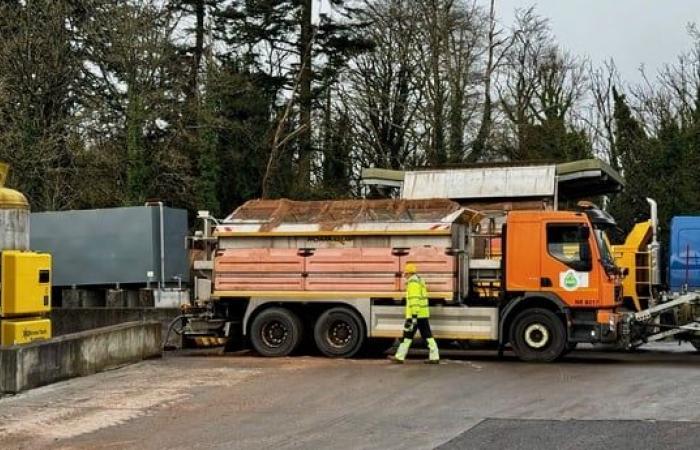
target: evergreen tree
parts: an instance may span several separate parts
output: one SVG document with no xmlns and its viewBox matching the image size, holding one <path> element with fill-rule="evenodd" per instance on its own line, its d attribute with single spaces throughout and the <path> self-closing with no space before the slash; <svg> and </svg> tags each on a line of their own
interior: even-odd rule
<svg viewBox="0 0 700 450">
<path fill-rule="evenodd" d="M 218 15 L 218 32 L 227 46 L 239 51 L 223 58 L 240 58 L 246 70 L 252 73 L 260 73 L 261 89 L 270 95 L 270 115 L 275 118 L 281 109 L 285 108 L 290 89 L 296 117 L 287 117 L 283 129 L 295 138 L 285 144 L 283 152 L 294 156 L 295 173 L 290 191 L 283 194 L 301 198 L 307 197 L 313 192 L 312 181 L 320 179 L 319 174 L 312 174 L 315 163 L 319 158 L 319 147 L 312 142 L 322 141 L 323 131 L 314 124 L 315 112 L 323 109 L 324 102 L 318 101 L 327 91 L 327 87 L 336 82 L 338 74 L 352 56 L 370 47 L 357 31 L 363 25 L 352 20 L 356 12 L 345 0 L 334 0 L 330 3 L 334 16 L 324 14 L 320 16 L 318 25 L 313 21 L 311 0 L 285 0 L 279 1 L 261 0 L 234 1 Z"/>
<path fill-rule="evenodd" d="M 611 210 L 621 228 L 629 230 L 638 219 L 645 214 L 648 208 L 644 196 L 649 195 L 647 177 L 649 173 L 654 171 L 655 162 L 651 157 L 655 154 L 652 150 L 653 146 L 649 141 L 640 123 L 634 117 L 624 94 L 620 94 L 617 89 L 613 87 L 615 141 L 622 168 L 622 174 L 625 178 L 626 184 L 624 191 L 616 196 L 611 203 Z"/>
<path fill-rule="evenodd" d="M 13 167 L 11 183 L 26 194 L 36 209 L 64 209 L 74 205 L 76 194 L 72 187 L 75 165 L 73 143 L 78 137 L 72 130 L 76 121 L 74 117 L 80 89 L 80 54 L 73 45 L 71 28 L 79 9 L 78 3 L 65 0 L 30 0 L 25 2 L 9 1 L 0 3 L 0 90 L 3 98 L 0 102 L 0 160 L 10 163 Z"/>
</svg>

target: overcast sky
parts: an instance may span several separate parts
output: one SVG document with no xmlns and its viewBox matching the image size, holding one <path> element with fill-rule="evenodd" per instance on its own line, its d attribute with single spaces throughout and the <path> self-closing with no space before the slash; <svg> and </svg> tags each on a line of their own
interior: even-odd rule
<svg viewBox="0 0 700 450">
<path fill-rule="evenodd" d="M 666 63 L 673 63 L 680 53 L 689 50 L 691 43 L 686 29 L 690 23 L 700 23 L 700 0 L 497 0 L 497 12 L 503 27 L 510 27 L 513 23 L 515 9 L 535 6 L 539 15 L 549 18 L 551 27 L 559 43 L 574 54 L 588 57 L 597 64 L 613 56 L 619 70 L 626 81 L 634 82 L 640 80 L 639 69 L 643 64 L 650 76 Z M 328 10 L 327 0 L 314 0 L 314 9 Z M 490 0 L 475 0 L 488 7 Z"/>
<path fill-rule="evenodd" d="M 576 54 L 589 56 L 594 62 L 600 62 L 612 56 L 625 80 L 634 82 L 640 79 L 638 69 L 643 63 L 650 75 L 664 64 L 673 62 L 679 53 L 690 49 L 687 26 L 691 22 L 700 23 L 700 0 L 497 0 L 497 12 L 504 26 L 512 25 L 515 8 L 526 8 L 535 4 L 538 14 L 549 18 L 552 29 L 561 45 Z M 478 0 L 487 5 L 489 0 Z"/>
</svg>

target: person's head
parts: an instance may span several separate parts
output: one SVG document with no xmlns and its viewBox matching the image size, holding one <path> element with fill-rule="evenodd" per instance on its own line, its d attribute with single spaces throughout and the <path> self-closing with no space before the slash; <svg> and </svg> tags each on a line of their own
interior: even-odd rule
<svg viewBox="0 0 700 450">
<path fill-rule="evenodd" d="M 415 264 L 410 262 L 405 264 L 404 273 L 406 277 L 409 277 L 417 273 L 417 268 Z"/>
</svg>

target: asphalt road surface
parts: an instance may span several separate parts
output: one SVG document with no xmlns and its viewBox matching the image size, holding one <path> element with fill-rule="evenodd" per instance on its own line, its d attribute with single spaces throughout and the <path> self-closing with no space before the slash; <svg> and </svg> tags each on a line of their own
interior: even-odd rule
<svg viewBox="0 0 700 450">
<path fill-rule="evenodd" d="M 88 377 L 75 379 L 0 399 L 0 448 L 210 449 L 251 448 L 377 449 L 432 448 L 526 449 L 539 448 L 589 449 L 698 448 L 700 441 L 700 355 L 687 345 L 661 344 L 633 354 L 580 350 L 555 364 L 525 364 L 507 356 L 499 360 L 493 352 L 445 352 L 446 360 L 438 366 L 423 365 L 418 353 L 406 365 L 394 365 L 383 359 L 334 360 L 317 357 L 267 359 L 246 355 L 222 355 L 211 352 L 180 353 Z"/>
</svg>

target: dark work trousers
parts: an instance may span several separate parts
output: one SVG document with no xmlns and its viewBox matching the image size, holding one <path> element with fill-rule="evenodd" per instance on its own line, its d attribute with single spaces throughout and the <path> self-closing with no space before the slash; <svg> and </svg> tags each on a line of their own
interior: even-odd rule
<svg viewBox="0 0 700 450">
<path fill-rule="evenodd" d="M 409 319 L 406 319 L 403 336 L 404 339 L 413 339 L 417 330 L 419 330 L 422 338 L 426 340 L 433 337 L 432 334 L 428 318 L 413 318 Z"/>
</svg>

